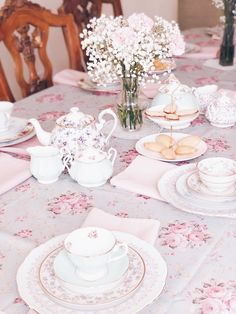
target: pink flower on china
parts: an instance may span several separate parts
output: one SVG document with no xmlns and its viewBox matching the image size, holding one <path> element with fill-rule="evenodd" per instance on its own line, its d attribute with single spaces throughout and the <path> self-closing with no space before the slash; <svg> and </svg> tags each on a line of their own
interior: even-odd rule
<svg viewBox="0 0 236 314">
<path fill-rule="evenodd" d="M 179 67 L 179 70 L 185 72 L 191 72 L 201 70 L 201 67 L 197 65 L 183 65 Z"/>
<path fill-rule="evenodd" d="M 154 25 L 154 21 L 149 17 L 144 14 L 145 13 L 141 13 L 137 14 L 135 13 L 130 16 L 129 15 L 128 22 L 129 26 L 135 30 L 139 31 L 145 29 L 150 32 Z"/>
<path fill-rule="evenodd" d="M 203 301 L 201 305 L 201 314 L 223 314 L 225 309 L 225 307 L 220 300 L 215 299 L 211 298 L 208 298 Z"/>
<path fill-rule="evenodd" d="M 128 47 L 131 49 L 130 47 L 136 46 L 135 45 L 137 41 L 137 36 L 134 30 L 130 27 L 121 27 L 123 28 L 119 28 L 112 34 L 111 39 L 113 43 L 114 48 L 120 51 Z"/>
<path fill-rule="evenodd" d="M 27 238 L 32 236 L 32 230 L 28 229 L 23 229 L 13 235 L 23 238 Z"/>
<path fill-rule="evenodd" d="M 214 84 L 218 83 L 218 79 L 214 77 L 201 77 L 197 79 L 195 80 L 197 81 L 195 81 L 197 85 L 205 85 Z"/>
<path fill-rule="evenodd" d="M 53 111 L 49 112 L 46 112 L 39 115 L 38 119 L 43 122 L 46 121 L 54 121 L 56 120 L 63 115 L 65 115 L 65 112 L 63 111 Z"/>
<path fill-rule="evenodd" d="M 45 94 L 47 95 L 43 95 L 36 98 L 36 101 L 40 103 L 48 103 L 59 102 L 63 100 L 64 99 L 64 95 L 62 94 Z"/>
</svg>

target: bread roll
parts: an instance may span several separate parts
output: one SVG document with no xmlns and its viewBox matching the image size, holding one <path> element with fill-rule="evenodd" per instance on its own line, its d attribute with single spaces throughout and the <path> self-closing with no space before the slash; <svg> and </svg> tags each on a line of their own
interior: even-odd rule
<svg viewBox="0 0 236 314">
<path fill-rule="evenodd" d="M 156 142 L 159 143 L 163 144 L 166 148 L 169 148 L 175 144 L 175 140 L 170 136 L 165 134 L 161 134 L 156 137 Z"/>
<path fill-rule="evenodd" d="M 165 148 L 165 149 L 161 151 L 161 155 L 165 158 L 169 160 L 173 160 L 176 159 L 176 155 L 174 149 L 172 148 Z"/>
<path fill-rule="evenodd" d="M 192 135 L 194 136 L 189 135 L 191 136 L 187 136 L 178 141 L 177 145 L 180 146 L 186 146 L 195 147 L 199 144 L 201 140 L 200 137 L 196 136 Z"/>
<path fill-rule="evenodd" d="M 146 149 L 160 153 L 158 152 L 161 152 L 164 148 L 165 150 L 165 146 L 162 143 L 158 142 L 146 142 L 143 144 Z"/>
<path fill-rule="evenodd" d="M 175 153 L 178 155 L 189 155 L 195 153 L 196 149 L 194 147 L 188 146 L 177 146 L 175 150 Z"/>
</svg>

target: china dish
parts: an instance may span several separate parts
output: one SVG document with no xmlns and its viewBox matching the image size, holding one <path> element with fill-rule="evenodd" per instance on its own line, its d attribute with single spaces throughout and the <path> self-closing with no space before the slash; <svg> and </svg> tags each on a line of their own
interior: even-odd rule
<svg viewBox="0 0 236 314">
<path fill-rule="evenodd" d="M 82 79 L 77 82 L 78 86 L 82 89 L 86 91 L 95 92 L 99 92 L 116 94 L 120 92 L 120 82 L 110 83 L 109 83 L 105 85 L 99 85 L 93 82 L 88 78 L 84 79 Z"/>
<path fill-rule="evenodd" d="M 116 297 L 109 300 L 108 304 L 98 304 L 99 300 L 95 300 L 95 294 L 81 294 L 70 291 L 63 287 L 59 279 L 55 276 L 53 268 L 55 258 L 61 250 L 64 240 L 67 235 L 61 235 L 50 240 L 31 251 L 18 270 L 17 275 L 17 284 L 20 295 L 29 306 L 40 313 L 49 314 L 53 313 L 74 314 L 78 313 L 79 308 L 89 314 L 107 314 L 120 313 L 125 314 L 136 313 L 152 302 L 159 296 L 164 286 L 167 273 L 166 263 L 156 249 L 151 245 L 129 234 L 120 232 L 114 232 L 115 237 L 119 241 L 127 243 L 129 247 L 129 267 L 127 273 L 123 275 L 120 283 L 112 289 L 111 295 Z M 60 297 L 68 299 L 73 295 L 76 296 L 72 303 L 79 299 L 82 306 L 65 303 L 65 299 L 61 300 L 55 299 L 55 296 Z M 103 292 L 99 292 L 103 302 L 108 300 L 112 296 Z M 131 282 L 125 279 L 133 277 Z M 139 280 L 135 277 L 138 276 Z"/>
<path fill-rule="evenodd" d="M 201 190 L 198 192 L 194 191 L 188 186 L 187 181 L 189 175 L 196 171 L 196 164 L 191 164 L 178 167 L 167 172 L 163 175 L 157 184 L 159 192 L 164 199 L 175 207 L 181 210 L 192 213 L 201 215 L 212 216 L 227 217 L 236 218 L 236 200 L 233 198 L 225 202 L 225 194 L 222 199 L 221 201 L 218 195 L 218 201 L 212 199 L 212 195 L 207 196 Z"/>
<path fill-rule="evenodd" d="M 34 136 L 34 129 L 32 125 L 25 119 L 20 118 L 16 117 L 11 117 L 9 125 L 8 130 L 0 133 L 0 145 L 2 146 L 6 146 L 11 143 L 16 141 L 21 142 L 25 140 L 25 138 L 29 139 L 29 138 Z"/>
<path fill-rule="evenodd" d="M 158 136 L 162 134 L 165 135 L 172 136 L 172 137 L 176 143 L 177 142 L 189 136 L 189 134 L 177 133 L 162 133 L 158 134 L 153 134 L 142 138 L 136 143 L 135 147 L 138 152 L 139 153 L 144 156 L 150 158 L 163 161 L 173 162 L 177 162 L 190 160 L 198 157 L 204 154 L 207 150 L 207 145 L 204 141 L 200 139 L 199 143 L 194 147 L 195 151 L 194 152 L 189 154 L 181 155 L 176 154 L 174 159 L 168 159 L 163 156 L 160 152 L 150 150 L 145 147 L 145 143 L 152 142 L 154 142 Z"/>
<path fill-rule="evenodd" d="M 124 280 L 124 276 L 126 276 L 129 265 L 129 257 L 127 256 L 117 261 L 112 262 L 108 264 L 108 271 L 106 275 L 100 279 L 92 282 L 84 280 L 77 275 L 74 265 L 70 261 L 67 256 L 65 250 L 61 249 L 55 258 L 53 264 L 53 268 L 56 276 L 61 280 L 61 284 L 64 288 L 77 293 L 86 293 L 88 294 L 102 292 L 112 289 L 120 283 L 120 281 Z M 140 257 L 137 253 L 136 258 Z M 129 254 L 136 253 L 134 252 L 130 252 Z"/>
</svg>

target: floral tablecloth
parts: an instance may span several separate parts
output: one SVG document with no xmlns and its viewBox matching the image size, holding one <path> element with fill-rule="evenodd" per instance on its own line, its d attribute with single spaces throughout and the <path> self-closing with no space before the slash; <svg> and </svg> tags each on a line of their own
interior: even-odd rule
<svg viewBox="0 0 236 314">
<path fill-rule="evenodd" d="M 141 313 L 161 314 L 166 313 L 171 314 L 194 313 L 202 314 L 217 313 L 223 314 L 236 313 L 236 220 L 198 216 L 185 213 L 163 202 L 115 188 L 108 183 L 102 187 L 94 188 L 83 188 L 71 179 L 67 174 L 63 174 L 58 182 L 50 185 L 40 185 L 33 177 L 6 193 L 0 196 L 0 310 L 10 314 L 24 314 L 30 310 L 18 294 L 15 279 L 17 269 L 31 249 L 57 235 L 69 232 L 81 225 L 91 208 L 95 206 L 115 215 L 126 218 L 133 217 L 158 219 L 161 223 L 159 237 L 156 242 L 156 247 L 166 260 L 168 267 L 168 276 L 165 288 L 160 297 L 152 304 L 146 307 Z M 58 85 L 20 101 L 16 102 L 14 115 L 27 118 L 37 117 L 47 130 L 51 130 L 57 118 L 68 111 L 70 107 L 77 106 L 83 111 L 97 116 L 100 110 L 114 106 L 115 95 L 94 94 L 86 92 L 74 87 Z M 203 67 L 203 61 L 195 59 L 182 59 L 177 60 L 176 76 L 184 83 L 193 86 L 215 83 L 224 88 L 236 89 L 235 71 L 221 71 Z M 235 140 L 236 128 L 222 129 L 212 128 L 203 116 L 199 116 L 185 132 L 201 135 L 208 145 L 208 151 L 204 157 L 217 156 L 225 156 L 236 159 L 236 144 Z M 110 144 L 120 152 L 115 165 L 115 175 L 124 168 L 138 155 L 134 148 L 135 140 L 120 139 L 113 137 Z M 186 38 L 202 45 L 206 43 L 206 37 L 198 32 L 186 33 Z"/>
</svg>

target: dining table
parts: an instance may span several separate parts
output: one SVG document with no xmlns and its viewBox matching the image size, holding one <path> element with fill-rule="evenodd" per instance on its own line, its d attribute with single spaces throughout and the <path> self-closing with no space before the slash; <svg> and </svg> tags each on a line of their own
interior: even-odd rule
<svg viewBox="0 0 236 314">
<path fill-rule="evenodd" d="M 57 182 L 50 184 L 40 184 L 33 176 L 0 196 L 0 311 L 9 314 L 27 314 L 30 309 L 18 292 L 16 281 L 17 269 L 31 250 L 52 238 L 80 228 L 90 211 L 95 207 L 115 216 L 125 219 L 134 218 L 159 220 L 160 224 L 158 236 L 154 245 L 166 262 L 168 273 L 163 291 L 152 303 L 146 306 L 138 313 L 145 314 L 181 314 L 185 313 L 208 314 L 231 314 L 236 313 L 236 224 L 235 218 L 199 215 L 179 209 L 168 203 L 139 193 L 131 192 L 121 188 L 112 186 L 109 181 L 105 185 L 98 187 L 82 187 L 64 171 Z M 40 92 L 15 102 L 13 116 L 38 119 L 45 130 L 51 131 L 55 125 L 56 119 L 68 112 L 71 107 L 78 107 L 83 112 L 96 118 L 101 110 L 109 108 L 116 111 L 115 94 L 103 92 L 90 92 L 75 86 L 57 84 Z M 218 128 L 211 125 L 202 113 L 186 129 L 177 131 L 200 136 L 208 147 L 205 154 L 193 160 L 175 163 L 179 166 L 190 163 L 195 163 L 204 158 L 220 156 L 236 159 L 236 127 Z M 206 67 L 204 58 L 182 56 L 175 60 L 177 66 L 173 73 L 182 83 L 192 87 L 198 87 L 208 84 L 217 84 L 220 88 L 236 90 L 236 70 L 227 71 L 223 69 Z M 137 138 L 127 131 L 127 137 L 114 134 L 108 144 L 119 152 L 115 162 L 113 176 L 118 174 L 130 165 L 135 158 L 139 155 L 135 148 Z M 209 46 L 217 47 L 219 41 L 214 40 L 202 30 L 194 29 L 185 32 L 185 40 L 203 47 Z M 160 129 L 157 124 L 149 122 L 150 134 L 158 133 Z M 30 157 L 14 153 L 14 157 L 28 159 Z"/>
</svg>

